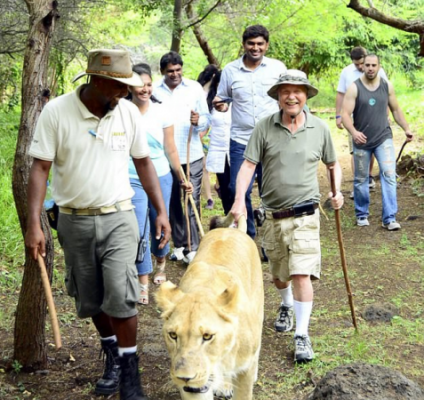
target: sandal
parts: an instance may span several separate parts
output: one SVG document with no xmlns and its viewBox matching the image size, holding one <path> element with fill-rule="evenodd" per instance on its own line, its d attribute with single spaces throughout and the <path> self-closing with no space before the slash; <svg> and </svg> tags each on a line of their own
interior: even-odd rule
<svg viewBox="0 0 424 400">
<path fill-rule="evenodd" d="M 149 293 L 149 287 L 148 283 L 146 284 L 139 283 L 140 291 L 140 296 L 138 301 L 136 302 L 139 304 L 144 305 L 148 305 L 149 303 L 149 296 L 148 291 Z"/>
<path fill-rule="evenodd" d="M 160 263 L 156 261 L 156 265 L 157 271 L 153 279 L 153 283 L 157 285 L 160 285 L 167 280 L 165 270 L 166 262 L 164 259 L 164 261 Z"/>
</svg>

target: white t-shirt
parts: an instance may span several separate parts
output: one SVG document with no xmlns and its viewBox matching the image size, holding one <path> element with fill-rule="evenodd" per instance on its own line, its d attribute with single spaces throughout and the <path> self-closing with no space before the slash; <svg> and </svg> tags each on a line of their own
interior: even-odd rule
<svg viewBox="0 0 424 400">
<path fill-rule="evenodd" d="M 359 71 L 353 63 L 343 69 L 340 76 L 339 83 L 337 88 L 337 92 L 345 94 L 347 90 L 351 84 L 362 76 L 363 72 Z M 384 70 L 380 68 L 378 75 L 383 78 L 388 82 L 388 78 Z"/>
<path fill-rule="evenodd" d="M 32 157 L 53 162 L 52 195 L 58 205 L 74 208 L 96 208 L 113 205 L 117 202 L 130 199 L 134 194 L 129 182 L 128 169 L 129 154 L 135 158 L 143 158 L 149 155 L 149 150 L 139 111 L 136 106 L 126 100 L 120 100 L 114 110 L 110 111 L 101 119 L 91 113 L 80 100 L 79 94 L 83 86 L 79 86 L 76 91 L 59 97 L 49 102 L 41 112 L 29 153 Z"/>
</svg>

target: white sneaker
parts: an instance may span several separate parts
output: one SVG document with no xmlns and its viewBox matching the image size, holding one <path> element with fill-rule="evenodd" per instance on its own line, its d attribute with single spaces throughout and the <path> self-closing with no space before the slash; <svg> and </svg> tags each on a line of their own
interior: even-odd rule
<svg viewBox="0 0 424 400">
<path fill-rule="evenodd" d="M 183 258 L 184 263 L 189 264 L 192 262 L 196 254 L 196 251 L 192 251 L 185 256 Z"/>
<path fill-rule="evenodd" d="M 371 190 L 375 189 L 376 185 L 375 179 L 371 176 L 369 176 L 369 189 Z"/>
<path fill-rule="evenodd" d="M 386 224 L 384 224 L 383 222 L 382 227 L 390 231 L 395 231 L 401 229 L 401 227 L 399 223 L 395 221 L 391 221 L 390 223 Z"/>
<path fill-rule="evenodd" d="M 349 196 L 350 199 L 354 199 L 354 192 L 352 191 Z"/>
<path fill-rule="evenodd" d="M 309 362 L 314 358 L 314 354 L 309 336 L 305 335 L 295 335 L 294 339 L 295 347 L 295 351 L 294 360 L 296 363 Z"/>
<path fill-rule="evenodd" d="M 185 247 L 180 247 L 182 248 L 175 248 L 173 249 L 173 253 L 169 256 L 170 261 L 179 261 L 183 260 L 184 256 L 183 252 L 184 248 Z"/>
<path fill-rule="evenodd" d="M 368 220 L 367 217 L 359 217 L 361 218 L 357 218 L 357 225 L 361 227 L 365 226 L 369 226 L 370 225 Z"/>
</svg>

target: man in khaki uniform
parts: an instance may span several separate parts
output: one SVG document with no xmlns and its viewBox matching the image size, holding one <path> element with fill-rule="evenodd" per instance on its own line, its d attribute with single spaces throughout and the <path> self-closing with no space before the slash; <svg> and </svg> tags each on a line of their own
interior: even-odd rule
<svg viewBox="0 0 424 400">
<path fill-rule="evenodd" d="M 337 209 L 343 205 L 343 197 L 340 192 L 341 176 L 341 169 L 337 160 L 329 129 L 325 123 L 304 110 L 306 100 L 316 95 L 319 91 L 310 84 L 305 73 L 297 70 L 288 70 L 268 92 L 269 96 L 279 101 L 280 111 L 260 120 L 255 127 L 244 154 L 245 159 L 237 177 L 236 197 L 231 211 L 236 220 L 246 212 L 245 201 L 245 194 L 258 162 L 263 164 L 262 204 L 266 211 L 262 244 L 267 254 L 274 283 L 282 298 L 275 327 L 278 332 L 287 332 L 293 328 L 293 313 L 296 317 L 295 346 L 294 362 L 304 362 L 312 360 L 314 355 L 308 333 L 309 322 L 312 309 L 313 291 L 311 280 L 320 278 L 321 258 L 319 236 L 319 211 L 318 206 L 320 198 L 317 174 L 318 163 L 321 159 L 328 168 L 334 167 L 337 192 L 332 199 L 332 206 Z M 294 288 L 294 297 L 290 286 L 292 280 Z"/>
<path fill-rule="evenodd" d="M 149 150 L 139 111 L 135 105 L 123 98 L 128 94 L 128 86 L 143 86 L 140 77 L 132 72 L 129 54 L 121 50 L 94 50 L 89 53 L 87 70 L 75 76 L 74 81 L 84 76 L 89 75 L 89 82 L 78 87 L 75 92 L 61 96 L 49 102 L 44 108 L 40 116 L 29 153 L 34 158 L 28 185 L 28 225 L 25 242 L 33 258 L 37 260 L 38 254 L 45 257 L 45 240 L 40 224 L 40 214 L 46 191 L 46 184 L 50 169 L 53 165 L 53 197 L 59 207 L 58 237 L 64 252 L 66 267 L 66 284 L 69 296 L 74 297 L 79 318 L 91 318 L 100 336 L 101 347 L 106 356 L 104 374 L 95 387 L 96 394 L 111 395 L 119 390 L 121 400 L 147 400 L 141 387 L 136 342 L 137 327 L 136 304 L 140 292 L 135 264 L 140 232 L 130 199 L 135 194 L 130 185 L 128 170 L 129 155 L 131 155 L 144 188 L 158 212 L 156 223 L 156 233 L 158 240 L 162 235 L 161 248 L 169 241 L 170 228 L 155 169 L 149 157 Z"/>
</svg>

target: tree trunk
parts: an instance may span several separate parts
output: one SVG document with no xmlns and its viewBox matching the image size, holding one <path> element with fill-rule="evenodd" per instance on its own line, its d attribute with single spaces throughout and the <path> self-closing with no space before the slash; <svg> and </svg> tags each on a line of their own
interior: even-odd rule
<svg viewBox="0 0 424 400">
<path fill-rule="evenodd" d="M 347 7 L 352 9 L 363 16 L 368 17 L 377 21 L 381 23 L 395 28 L 409 33 L 415 33 L 419 35 L 420 41 L 420 51 L 418 54 L 419 56 L 424 57 L 424 21 L 416 20 L 409 21 L 398 18 L 391 17 L 384 14 L 375 8 L 373 7 L 368 8 L 361 5 L 359 0 L 351 0 Z"/>
<path fill-rule="evenodd" d="M 27 225 L 27 186 L 32 160 L 28 153 L 38 118 L 42 108 L 42 94 L 46 84 L 49 51 L 56 21 L 59 16 L 58 11 L 58 2 L 46 0 L 25 0 L 29 14 L 29 31 L 25 50 L 22 81 L 22 112 L 13 169 L 13 193 L 22 232 L 24 236 Z M 26 250 L 25 270 L 15 320 L 14 345 L 14 359 L 20 363 L 25 370 L 45 369 L 47 364 L 47 355 L 45 339 L 46 302 L 41 281 L 38 264 L 30 258 L 29 254 Z M 46 214 L 44 211 L 41 216 L 42 228 L 46 238 L 46 262 L 47 272 L 51 280 L 53 265 L 53 241 Z"/>
<path fill-rule="evenodd" d="M 180 49 L 183 32 L 182 27 L 182 0 L 174 0 L 173 23 L 172 38 L 171 47 L 171 51 L 180 52 Z"/>
<path fill-rule="evenodd" d="M 192 25 L 192 28 L 195 36 L 208 61 L 209 64 L 214 64 L 218 67 L 220 67 L 220 64 L 218 60 L 215 56 L 205 37 L 199 24 Z M 195 18 L 191 2 L 186 7 L 186 13 L 189 21 L 196 19 Z"/>
</svg>

